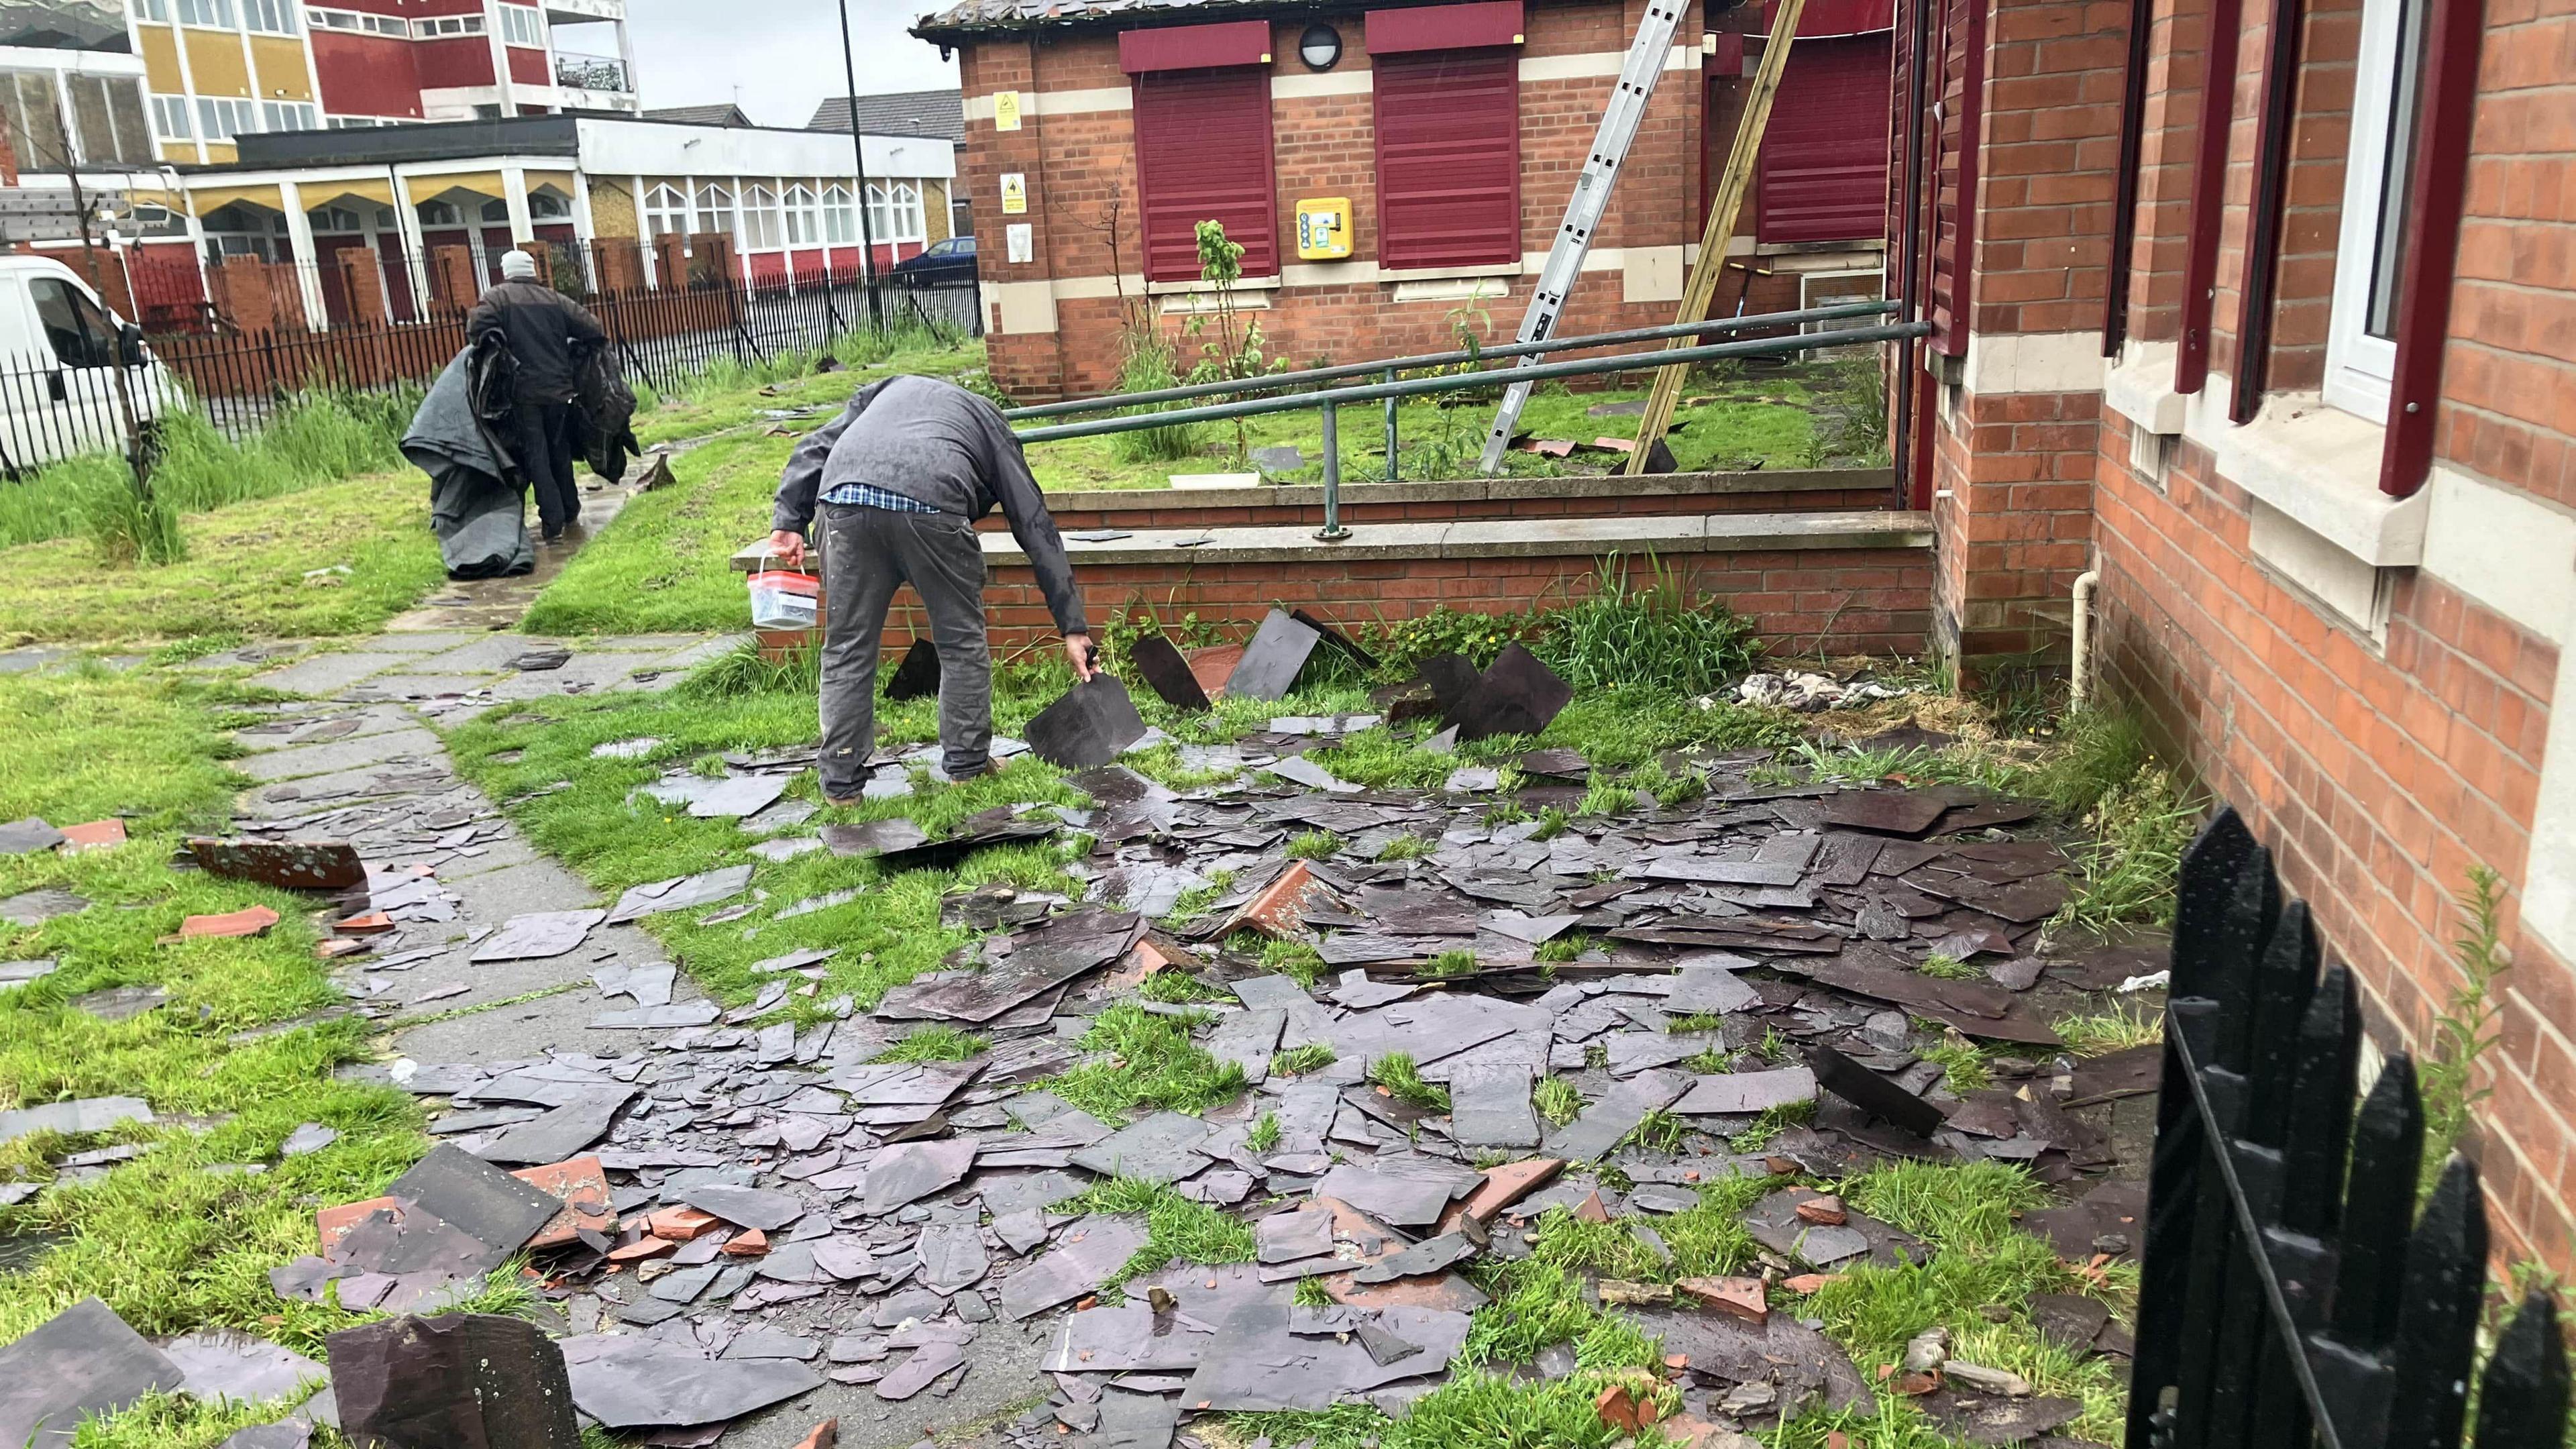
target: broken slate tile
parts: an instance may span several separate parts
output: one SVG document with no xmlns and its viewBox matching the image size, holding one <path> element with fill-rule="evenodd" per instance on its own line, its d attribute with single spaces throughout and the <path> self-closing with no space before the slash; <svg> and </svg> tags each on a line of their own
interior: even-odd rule
<svg viewBox="0 0 2576 1449">
<path fill-rule="evenodd" d="M 975 1161 L 979 1144 L 971 1140 L 899 1142 L 882 1149 L 867 1170 L 864 1211 L 870 1216 L 882 1216 L 962 1181 Z"/>
<path fill-rule="evenodd" d="M 606 1427 L 617 1430 L 721 1424 L 810 1391 L 822 1384 L 822 1377 L 798 1362 L 777 1359 L 711 1360 L 692 1349 L 679 1348 L 643 1335 L 583 1335 L 561 1340 L 574 1406 Z"/>
<path fill-rule="evenodd" d="M 747 1229 L 766 1231 L 781 1228 L 806 1214 L 805 1205 L 790 1194 L 725 1183 L 703 1183 L 678 1193 L 678 1201 Z"/>
<path fill-rule="evenodd" d="M 1819 1045 L 1810 1053 L 1810 1062 L 1821 1088 L 1878 1118 L 1918 1136 L 1927 1137 L 1939 1130 L 1944 1120 L 1941 1109 L 1890 1082 L 1831 1047 Z"/>
<path fill-rule="evenodd" d="M 0 1112 L 0 1145 L 40 1131 L 79 1135 L 103 1132 L 126 1122 L 149 1124 L 155 1120 L 151 1107 L 140 1098 L 119 1096 L 62 1101 Z"/>
<path fill-rule="evenodd" d="M 1250 1010 L 1225 1017 L 1209 1034 L 1204 1047 L 1218 1064 L 1233 1063 L 1242 1067 L 1248 1080 L 1256 1084 L 1267 1079 L 1271 1060 L 1289 1016 L 1285 1009 Z"/>
<path fill-rule="evenodd" d="M 1140 1220 L 1094 1214 L 1077 1221 L 1061 1232 L 1055 1248 L 1026 1264 L 1003 1280 L 1000 1294 L 1003 1317 L 1016 1321 L 1096 1290 L 1144 1246 L 1150 1234 Z"/>
<path fill-rule="evenodd" d="M 1693 1080 L 1686 1074 L 1651 1069 L 1620 1082 L 1572 1122 L 1549 1133 L 1543 1149 L 1546 1156 L 1562 1160 L 1593 1161 L 1606 1154 L 1638 1126 L 1649 1112 L 1669 1107 L 1689 1090 Z"/>
<path fill-rule="evenodd" d="M 99 1298 L 85 1298 L 0 1351 L 0 1442 L 39 1449 L 67 1449 L 82 1418 L 125 1409 L 149 1393 L 176 1391 L 186 1377 L 176 1364 L 140 1336 Z"/>
<path fill-rule="evenodd" d="M 754 815 L 776 801 L 786 789 L 787 777 L 775 773 L 718 777 L 679 773 L 642 787 L 639 793 L 672 805 L 684 806 L 693 818 L 738 818 Z"/>
<path fill-rule="evenodd" d="M 1670 1111 L 1683 1116 L 1751 1114 L 1815 1099 L 1819 1087 L 1814 1073 L 1804 1066 L 1769 1071 L 1706 1075 L 1693 1078 L 1690 1090 L 1670 1106 Z"/>
<path fill-rule="evenodd" d="M 39 817 L 30 817 L 0 825 L 0 855 L 15 855 L 52 850 L 61 845 L 66 838 L 62 832 Z"/>
<path fill-rule="evenodd" d="M 888 1372 L 874 1384 L 873 1390 L 878 1398 L 889 1401 L 901 1401 L 911 1398 L 942 1376 L 960 1367 L 965 1361 L 964 1349 L 959 1345 L 934 1341 L 917 1348 L 908 1359 Z M 1106 675 L 1094 675 L 1095 679 L 1103 679 Z M 1036 733 L 1033 721 L 1032 734 Z"/>
<path fill-rule="evenodd" d="M 38 926 L 49 920 L 83 911 L 91 903 L 85 898 L 63 889 L 48 887 L 25 892 L 0 901 L 0 919 L 25 927 Z M 268 924 L 274 924 L 275 913 L 268 912 Z M 253 910 L 267 911 L 263 906 Z"/>
<path fill-rule="evenodd" d="M 626 890 L 607 916 L 607 925 L 623 924 L 648 915 L 714 904 L 738 894 L 748 887 L 754 867 L 747 863 L 698 874 L 640 885 Z"/>
<path fill-rule="evenodd" d="M 1071 1164 L 1108 1177 L 1126 1177 L 1167 1184 L 1196 1172 L 1209 1154 L 1198 1150 L 1213 1130 L 1203 1120 L 1168 1109 L 1117 1131 L 1101 1141 L 1071 1155 Z"/>
<path fill-rule="evenodd" d="M 1324 1212 L 1285 1211 L 1270 1214 L 1254 1223 L 1258 1262 L 1273 1265 L 1329 1256 L 1333 1253 L 1332 1216 Z"/>
<path fill-rule="evenodd" d="M 1289 694 L 1323 636 L 1321 632 L 1275 608 L 1267 614 L 1228 677 L 1223 692 L 1227 698 L 1275 701 Z"/>
<path fill-rule="evenodd" d="M 944 1224 L 926 1228 L 915 1249 L 921 1265 L 916 1280 L 936 1292 L 947 1294 L 970 1286 L 984 1278 L 990 1263 L 980 1232 L 973 1224 Z"/>
<path fill-rule="evenodd" d="M 1451 1133 L 1460 1146 L 1471 1148 L 1520 1148 L 1537 1146 L 1543 1135 L 1530 1097 L 1535 1073 L 1527 1064 L 1499 1062 L 1463 1065 L 1450 1074 L 1449 1090 L 1452 1100 Z"/>
<path fill-rule="evenodd" d="M 500 929 L 477 946 L 470 959 L 477 964 L 558 957 L 577 949 L 606 914 L 598 909 L 523 914 L 509 918 Z"/>
<path fill-rule="evenodd" d="M 30 960 L 0 962 L 0 992 L 11 991 L 52 973 L 58 968 L 55 958 L 39 958 Z"/>
<path fill-rule="evenodd" d="M 1047 762 L 1066 769 L 1084 769 L 1110 764 L 1145 735 L 1146 729 L 1123 682 L 1105 673 L 1095 673 L 1028 721 L 1027 732 L 1031 751 Z"/>
<path fill-rule="evenodd" d="M 1761 999 L 1754 989 L 1733 974 L 1733 969 L 1758 964 L 1749 958 L 1713 953 L 1707 957 L 1689 959 L 1681 963 L 1665 1008 L 1674 1015 L 1719 1015 L 1748 1010 Z"/>
<path fill-rule="evenodd" d="M 245 1405 L 289 1397 L 305 1384 L 326 1381 L 330 1375 L 323 1365 L 278 1345 L 254 1337 L 222 1331 L 203 1331 L 172 1339 L 160 1348 L 184 1376 L 184 1392 L 209 1403 L 231 1400 Z"/>
</svg>

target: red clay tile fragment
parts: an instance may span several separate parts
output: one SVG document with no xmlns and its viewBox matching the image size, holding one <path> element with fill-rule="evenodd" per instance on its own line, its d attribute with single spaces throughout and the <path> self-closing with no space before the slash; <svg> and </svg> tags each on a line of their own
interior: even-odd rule
<svg viewBox="0 0 2576 1449">
<path fill-rule="evenodd" d="M 1596 1397 L 1595 1406 L 1596 1417 L 1605 1424 L 1625 1434 L 1635 1435 L 1641 1427 L 1636 1406 L 1627 1389 L 1623 1385 L 1613 1384 L 1605 1387 Z"/>
<path fill-rule="evenodd" d="M 720 1251 L 723 1255 L 733 1257 L 755 1257 L 764 1256 L 770 1251 L 770 1247 L 766 1232 L 758 1229 L 748 1229 L 738 1234 L 723 1245 Z"/>
<path fill-rule="evenodd" d="M 123 843 L 128 839 L 125 823 L 121 819 L 111 818 L 62 827 L 63 844 L 58 848 L 61 854 L 72 854 L 86 850 L 110 847 Z"/>
<path fill-rule="evenodd" d="M 211 938 L 242 938 L 258 936 L 276 924 L 280 918 L 276 911 L 268 907 L 255 905 L 230 913 L 186 917 L 177 936 L 162 938 L 166 941 Z"/>
<path fill-rule="evenodd" d="M 378 934 L 395 930 L 395 923 L 386 912 L 372 910 L 334 922 L 333 930 L 343 935 L 358 936 Z"/>
<path fill-rule="evenodd" d="M 1611 1218 L 1598 1192 L 1594 1190 L 1572 1209 L 1574 1220 L 1591 1223 L 1608 1223 Z"/>
<path fill-rule="evenodd" d="M 1795 1210 L 1796 1216 L 1807 1223 L 1840 1227 L 1847 1221 L 1847 1214 L 1840 1199 L 1832 1195 L 1822 1195 L 1797 1203 Z"/>
<path fill-rule="evenodd" d="M 838 1442 L 838 1418 L 825 1419 L 795 1445 L 792 1449 L 836 1449 Z"/>
<path fill-rule="evenodd" d="M 1695 1277 L 1681 1280 L 1675 1285 L 1681 1292 L 1703 1305 L 1756 1326 L 1767 1323 L 1768 1311 L 1766 1284 L 1759 1278 L 1719 1277 Z"/>
<path fill-rule="evenodd" d="M 711 1213 L 688 1207 L 669 1207 L 651 1214 L 647 1219 L 648 1229 L 654 1236 L 678 1242 L 690 1241 L 720 1226 L 723 1221 Z"/>
<path fill-rule="evenodd" d="M 1484 1174 L 1485 1181 L 1466 1198 L 1463 1215 L 1488 1224 L 1506 1209 L 1554 1179 L 1564 1165 L 1559 1159 L 1531 1158 L 1490 1168 Z"/>
</svg>

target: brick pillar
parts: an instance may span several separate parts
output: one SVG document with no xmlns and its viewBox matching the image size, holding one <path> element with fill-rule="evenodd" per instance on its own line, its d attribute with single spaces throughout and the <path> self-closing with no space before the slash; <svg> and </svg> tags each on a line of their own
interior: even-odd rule
<svg viewBox="0 0 2576 1449">
<path fill-rule="evenodd" d="M 689 284 L 688 237 L 675 233 L 664 233 L 653 238 L 652 245 L 656 261 L 656 278 L 660 289 L 674 291 L 685 290 Z"/>
<path fill-rule="evenodd" d="M 472 306 L 480 295 L 470 249 L 461 243 L 432 247 L 427 261 L 432 300 L 439 306 L 460 312 Z"/>
<path fill-rule="evenodd" d="M 387 315 L 382 267 L 378 254 L 370 247 L 356 246 L 340 250 L 333 259 L 346 288 L 351 322 L 360 327 L 383 325 Z"/>
<path fill-rule="evenodd" d="M 529 256 L 535 267 L 536 280 L 550 286 L 555 282 L 555 272 L 552 247 L 542 240 L 530 240 L 516 244 L 514 249 Z"/>
<path fill-rule="evenodd" d="M 244 332 L 256 333 L 273 330 L 280 324 L 269 265 L 253 257 L 232 256 L 208 272 L 216 313 Z"/>
<path fill-rule="evenodd" d="M 603 293 L 614 296 L 637 292 L 643 287 L 640 246 L 636 239 L 628 237 L 602 237 L 594 241 L 592 251 L 597 271 L 598 286 Z"/>
<path fill-rule="evenodd" d="M 1932 643 L 1936 654 L 1956 666 L 1963 685 L 2022 664 L 2063 667 L 2072 581 L 2090 566 L 2094 475 L 2104 369 L 2100 332 L 2117 161 L 2120 91 L 2125 52 L 2125 7 L 2060 0 L 1990 0 L 1973 257 L 1968 267 L 1964 355 L 1927 357 L 1937 383 L 1930 391 L 1931 466 L 1937 547 Z"/>
<path fill-rule="evenodd" d="M 305 296 L 294 263 L 266 264 L 269 275 L 267 281 L 277 326 L 284 328 L 310 328 L 305 307 Z"/>
<path fill-rule="evenodd" d="M 741 284 L 740 266 L 733 236 L 723 233 L 700 233 L 689 236 L 691 286 L 708 287 L 735 287 Z"/>
</svg>

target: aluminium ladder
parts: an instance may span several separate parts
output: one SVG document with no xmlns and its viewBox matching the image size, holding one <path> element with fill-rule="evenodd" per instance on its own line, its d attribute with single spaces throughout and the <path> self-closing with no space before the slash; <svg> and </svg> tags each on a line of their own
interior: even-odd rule
<svg viewBox="0 0 2576 1449">
<path fill-rule="evenodd" d="M 1515 340 L 1520 343 L 1540 342 L 1554 335 L 1560 316 L 1579 275 L 1651 96 L 1667 62 L 1676 28 L 1686 7 L 1684 0 L 1650 0 L 1622 67 Z M 1489 475 L 1499 470 L 1531 388 L 1525 381 L 1509 385 L 1480 459 L 1479 472 Z M 1545 360 L 1542 353 L 1521 355 L 1515 365 L 1523 368 Z"/>
</svg>

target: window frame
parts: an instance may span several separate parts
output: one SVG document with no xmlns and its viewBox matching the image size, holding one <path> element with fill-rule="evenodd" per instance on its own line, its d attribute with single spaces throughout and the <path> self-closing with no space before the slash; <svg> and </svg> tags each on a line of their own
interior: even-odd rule
<svg viewBox="0 0 2576 1449">
<path fill-rule="evenodd" d="M 497 7 L 502 18 L 501 31 L 505 46 L 536 49 L 549 49 L 542 11 L 534 7 L 512 4 L 505 1 Z"/>
<path fill-rule="evenodd" d="M 744 189 L 741 210 L 741 240 L 744 251 L 772 251 L 782 249 L 784 226 L 777 192 L 766 183 L 755 182 Z"/>
<path fill-rule="evenodd" d="M 732 188 L 723 182 L 700 182 L 692 198 L 693 232 L 719 233 L 731 237 L 738 237 L 738 200 Z"/>
<path fill-rule="evenodd" d="M 835 182 L 824 188 L 821 200 L 824 244 L 828 246 L 859 244 L 858 216 L 853 203 L 854 194 L 846 184 Z"/>
<path fill-rule="evenodd" d="M 239 11 L 245 27 L 250 33 L 292 37 L 301 33 L 298 14 L 301 0 L 240 0 Z"/>
<path fill-rule="evenodd" d="M 117 366 L 119 348 L 116 333 L 101 307 L 83 291 L 64 277 L 39 275 L 27 278 L 27 295 L 48 344 L 60 366 L 74 369 Z M 76 341 L 87 360 L 67 354 L 56 325 L 46 320 L 43 292 L 47 287 L 59 291 L 63 306 L 69 310 Z M 103 330 L 93 330 L 93 321 Z"/>
<path fill-rule="evenodd" d="M 2402 134 L 2409 159 L 2419 130 L 2422 100 L 2422 34 L 2416 35 L 2416 86 L 2407 97 L 2397 94 L 2406 23 L 2424 20 L 2428 0 L 2363 0 L 2334 282 L 2330 299 L 2324 396 L 2329 404 L 2373 422 L 2386 423 L 2396 363 L 2396 339 L 2372 334 L 2369 325 L 2383 214 L 2392 186 L 2403 192 L 2410 182 L 2402 159 L 2398 175 L 2389 175 L 2391 154 Z M 2389 253 L 2390 264 L 2403 267 L 2403 250 Z"/>
<path fill-rule="evenodd" d="M 193 142 L 195 138 L 195 120 L 189 96 L 154 93 L 150 96 L 154 125 L 163 140 Z"/>
<path fill-rule="evenodd" d="M 175 11 L 180 25 L 201 28 L 232 30 L 239 28 L 232 0 L 176 0 Z M 189 18 L 193 10 L 200 18 Z"/>
<path fill-rule="evenodd" d="M 659 182 L 647 191 L 644 200 L 644 215 L 648 237 L 679 235 L 684 237 L 690 233 L 692 210 L 688 193 L 668 182 Z"/>
</svg>

